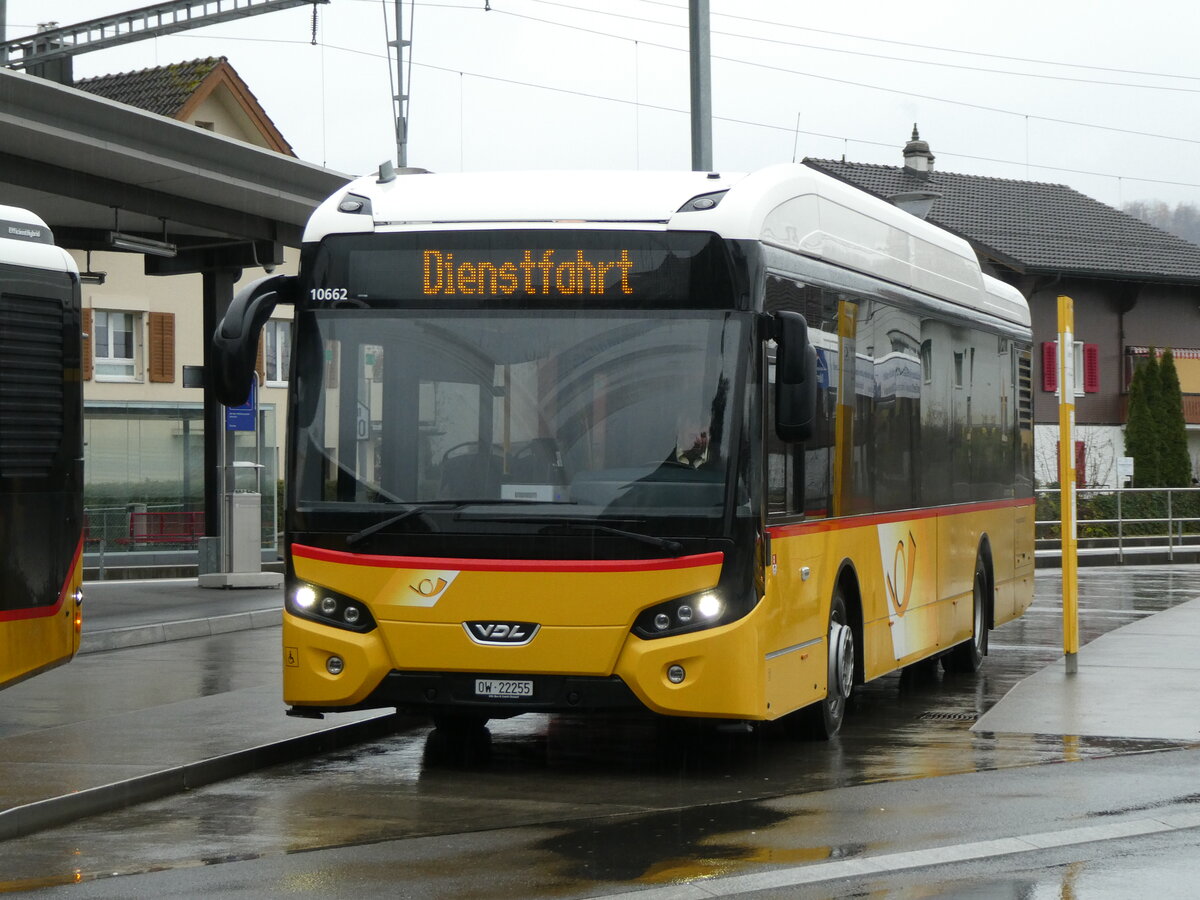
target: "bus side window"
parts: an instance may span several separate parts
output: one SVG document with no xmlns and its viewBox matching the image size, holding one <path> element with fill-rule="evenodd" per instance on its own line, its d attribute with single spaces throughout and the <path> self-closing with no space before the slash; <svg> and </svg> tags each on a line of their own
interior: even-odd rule
<svg viewBox="0 0 1200 900">
<path fill-rule="evenodd" d="M 774 344 L 769 342 L 767 349 L 767 375 L 765 379 L 764 418 L 766 422 L 767 505 L 769 514 L 777 516 L 797 516 L 802 514 L 812 519 L 828 515 L 830 496 L 832 428 L 827 408 L 831 402 L 828 373 L 821 375 L 818 385 L 818 398 L 815 433 L 810 439 L 798 444 L 785 444 L 776 436 L 774 426 Z M 837 297 L 833 292 L 800 282 L 788 276 L 768 273 L 765 286 L 764 311 L 790 310 L 802 313 L 808 322 L 810 339 L 817 347 L 819 371 L 824 372 L 831 359 L 827 332 L 836 331 Z"/>
<path fill-rule="evenodd" d="M 801 446 L 784 443 L 777 435 L 775 429 L 775 347 L 772 341 L 768 346 L 766 355 L 767 375 L 765 382 L 766 390 L 763 405 L 766 428 L 765 442 L 767 481 L 767 504 L 768 514 L 778 516 L 796 515 L 802 512 L 803 499 L 801 492 L 803 481 L 799 464 L 802 450 Z"/>
</svg>

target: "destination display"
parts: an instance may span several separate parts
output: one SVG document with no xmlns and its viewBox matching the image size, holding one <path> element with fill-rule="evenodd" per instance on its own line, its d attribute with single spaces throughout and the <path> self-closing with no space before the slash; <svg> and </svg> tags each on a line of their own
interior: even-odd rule
<svg viewBox="0 0 1200 900">
<path fill-rule="evenodd" d="M 525 249 L 512 259 L 501 261 L 495 259 L 463 258 L 466 254 L 440 250 L 430 249 L 422 252 L 422 291 L 425 296 L 445 296 L 457 294 L 495 294 L 511 295 L 520 290 L 529 295 L 547 294 L 603 296 L 610 291 L 628 295 L 633 293 L 629 275 L 633 265 L 629 250 L 624 248 L 606 253 L 578 249 L 574 251 L 538 250 Z"/>
<path fill-rule="evenodd" d="M 497 305 L 540 306 L 563 300 L 575 305 L 726 307 L 733 305 L 727 246 L 714 235 L 699 233 L 661 233 L 620 230 L 572 230 L 526 230 L 481 233 L 453 231 L 438 233 L 379 235 L 340 235 L 327 238 L 318 251 L 318 263 L 311 269 L 318 277 L 303 290 L 307 301 L 318 306 L 360 305 L 384 307 L 412 305 L 489 306 Z"/>
</svg>

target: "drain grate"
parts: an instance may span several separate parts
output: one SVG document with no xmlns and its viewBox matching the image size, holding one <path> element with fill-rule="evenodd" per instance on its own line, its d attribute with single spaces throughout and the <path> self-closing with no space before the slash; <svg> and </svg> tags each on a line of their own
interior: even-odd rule
<svg viewBox="0 0 1200 900">
<path fill-rule="evenodd" d="M 953 712 L 928 712 L 919 717 L 923 720 L 950 721 L 974 721 L 977 717 L 976 713 Z"/>
</svg>

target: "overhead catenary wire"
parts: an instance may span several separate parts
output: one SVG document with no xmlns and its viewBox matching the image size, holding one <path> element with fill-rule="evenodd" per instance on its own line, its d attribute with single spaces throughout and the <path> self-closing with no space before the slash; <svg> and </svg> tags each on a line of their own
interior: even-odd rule
<svg viewBox="0 0 1200 900">
<path fill-rule="evenodd" d="M 625 105 L 632 105 L 642 109 L 685 115 L 689 114 L 689 109 L 641 101 L 468 71 L 458 68 L 413 61 L 412 66 L 456 75 Z M 938 150 L 944 156 L 1072 174 L 1178 187 L 1200 188 L 1200 183 L 1094 171 L 1016 160 L 982 156 L 948 150 Z M 895 148 L 895 141 L 886 141 L 799 129 L 799 134 L 883 148 Z M 781 125 L 714 114 L 714 121 L 761 128 L 792 134 L 798 132 L 794 125 Z M 391 62 L 390 56 L 362 49 L 322 43 L 327 49 Z M 307 42 L 284 39 L 250 38 L 223 35 L 222 39 L 308 46 Z M 1164 135 L 1165 139 L 1200 144 L 1200 140 Z M 1111 129 L 1144 137 L 1157 137 L 1152 134 L 1125 129 Z M 1090 123 L 1081 123 L 1083 127 L 1106 129 L 1111 127 Z M 177 34 L 171 38 L 196 39 L 195 35 Z M 1013 115 L 1024 116 L 1028 114 L 1003 111 Z M 885 92 L 891 89 L 868 86 Z M 1028 113 L 1030 118 L 1040 118 Z"/>
<path fill-rule="evenodd" d="M 1200 81 L 1200 75 L 1189 75 L 1141 70 L 1081 63 L 1070 63 L 1061 61 L 994 53 L 876 37 L 769 20 L 717 11 L 713 11 L 713 15 L 763 25 L 774 28 L 781 27 L 848 39 L 865 41 L 903 47 L 1032 64 L 1046 65 L 1131 75 Z M 638 0 L 643 4 L 661 6 L 683 12 L 687 8 L 659 0 Z M 567 8 L 583 9 L 559 3 L 552 3 Z M 540 0 L 551 4 L 553 0 Z"/>
<path fill-rule="evenodd" d="M 972 109 L 1057 124 L 1096 129 L 1117 133 L 1200 145 L 1200 139 L 1147 132 L 1138 130 L 1043 115 L 967 101 L 951 99 L 892 87 L 888 87 L 758 62 L 713 54 L 712 59 L 757 68 L 913 98 L 954 105 Z M 617 40 L 632 40 L 624 36 L 512 12 L 495 10 L 505 15 L 604 36 Z M 686 49 L 666 44 L 642 40 L 641 44 L 675 52 L 686 53 Z"/>
<path fill-rule="evenodd" d="M 741 34 L 712 28 L 710 34 L 829 53 L 849 55 L 915 65 L 931 66 L 984 73 L 1137 89 L 1200 93 L 1200 86 L 1190 87 L 1111 81 L 1048 73 L 1024 72 L 942 61 L 904 57 L 853 49 L 805 43 L 760 35 Z M 526 1 L 579 12 L 590 13 L 674 28 L 686 28 L 686 24 L 645 18 L 609 10 L 589 9 L 551 0 L 526 0 Z M 729 14 L 713 13 L 739 20 L 776 28 L 803 28 L 785 23 Z M 1076 68 L 1099 69 L 1095 67 L 1016 57 L 997 57 L 1010 61 L 1016 61 L 1028 64 L 1066 66 Z M 1180 78 L 1200 82 L 1200 76 L 1183 76 L 1115 69 L 1098 70 L 1165 78 Z M 951 51 L 946 48 L 900 42 L 893 42 L 906 46 L 942 52 L 954 52 L 976 54 L 972 51 Z M 852 39 L 876 40 L 848 34 L 810 29 L 815 31 Z M 977 54 L 986 57 L 997 58 L 991 54 Z M 683 7 L 668 6 L 686 12 Z"/>
<path fill-rule="evenodd" d="M 1195 145 L 1200 143 L 1199 139 L 1024 112 L 851 80 L 733 57 L 714 55 L 714 59 L 733 64 L 758 67 L 803 78 L 809 78 L 988 112 L 1072 127 L 1086 128 L 1133 136 Z M 461 76 L 555 92 L 675 114 L 688 114 L 686 109 L 569 89 L 548 85 L 417 62 L 409 57 L 409 73 L 414 67 L 457 73 Z M 1029 160 L 1013 160 L 962 153 L 943 149 L 939 152 L 946 156 L 1095 177 L 1186 187 L 1200 187 L 1192 182 L 1176 179 L 1159 179 L 1040 164 Z M 893 147 L 895 141 L 883 141 L 797 129 L 794 125 L 778 125 L 771 123 L 717 115 L 715 121 L 842 141 L 853 141 L 864 146 Z M 581 31 L 631 43 L 636 47 L 645 45 L 673 52 L 686 53 L 685 49 L 567 23 L 511 12 L 492 6 L 490 12 L 533 21 L 553 27 Z M 388 56 L 357 48 L 323 44 L 335 51 L 391 60 Z M 483 8 L 477 4 L 423 3 L 419 5 L 444 9 L 461 9 L 479 12 Z M 296 44 L 308 42 L 220 35 L 221 39 L 269 43 Z M 578 9 L 567 4 L 536 0 L 567 9 Z M 199 35 L 176 34 L 172 37 L 197 39 Z M 674 9 L 684 8 L 665 3 L 659 4 Z"/>
</svg>

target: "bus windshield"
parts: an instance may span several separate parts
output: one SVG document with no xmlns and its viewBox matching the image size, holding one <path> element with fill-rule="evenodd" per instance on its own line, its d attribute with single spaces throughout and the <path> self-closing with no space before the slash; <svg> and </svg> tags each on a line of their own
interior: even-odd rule
<svg viewBox="0 0 1200 900">
<path fill-rule="evenodd" d="M 610 519 L 674 516 L 716 518 L 724 512 L 734 441 L 739 373 L 745 358 L 743 317 L 731 311 L 533 310 L 443 311 L 329 307 L 302 311 L 294 366 L 296 497 L 297 509 L 377 509 L 382 516 L 404 511 L 406 504 L 459 511 L 467 504 L 482 504 L 473 516 Z"/>
</svg>

